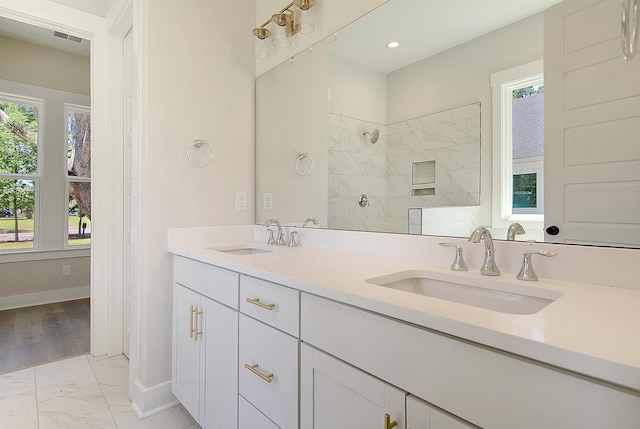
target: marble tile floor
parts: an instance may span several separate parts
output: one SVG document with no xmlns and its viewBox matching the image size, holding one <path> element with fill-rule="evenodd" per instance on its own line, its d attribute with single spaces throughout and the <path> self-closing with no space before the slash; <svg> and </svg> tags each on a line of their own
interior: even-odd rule
<svg viewBox="0 0 640 429">
<path fill-rule="evenodd" d="M 83 355 L 0 375 L 0 428 L 7 429 L 191 429 L 198 428 L 180 406 L 175 406 L 144 419 L 138 419 L 131 407 L 128 397 L 128 359 L 122 355 L 109 358 L 95 358 L 90 355 Z"/>
</svg>

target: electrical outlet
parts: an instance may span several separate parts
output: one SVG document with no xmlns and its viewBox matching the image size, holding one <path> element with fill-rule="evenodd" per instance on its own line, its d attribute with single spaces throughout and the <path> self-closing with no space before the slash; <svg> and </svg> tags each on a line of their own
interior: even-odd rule
<svg viewBox="0 0 640 429">
<path fill-rule="evenodd" d="M 69 265 L 63 265 L 63 276 L 70 276 L 71 274 L 71 266 Z"/>
<path fill-rule="evenodd" d="M 273 197 L 272 193 L 263 193 L 263 210 L 266 211 L 271 211 L 273 208 Z"/>
<path fill-rule="evenodd" d="M 246 192 L 236 192 L 236 202 L 235 207 L 236 211 L 240 211 L 248 209 L 247 208 L 247 196 Z"/>
</svg>

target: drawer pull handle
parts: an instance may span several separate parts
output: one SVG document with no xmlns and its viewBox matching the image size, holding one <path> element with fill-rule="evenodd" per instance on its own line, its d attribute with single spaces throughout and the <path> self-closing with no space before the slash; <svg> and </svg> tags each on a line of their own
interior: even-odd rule
<svg viewBox="0 0 640 429">
<path fill-rule="evenodd" d="M 198 316 L 202 316 L 203 312 L 198 310 L 197 306 L 194 313 L 195 325 L 193 332 L 194 336 L 194 341 L 198 341 L 198 335 L 202 335 L 203 331 L 199 330 L 198 323 Z"/>
<path fill-rule="evenodd" d="M 391 429 L 397 426 L 398 425 L 397 421 L 391 421 L 391 417 L 389 414 L 385 414 L 385 424 L 384 429 Z"/>
<path fill-rule="evenodd" d="M 271 311 L 275 308 L 275 304 L 265 304 L 261 302 L 259 298 L 252 299 L 250 298 L 246 298 L 247 302 L 255 305 L 264 309 Z"/>
<path fill-rule="evenodd" d="M 253 365 L 245 364 L 244 367 L 265 381 L 269 383 L 271 383 L 273 379 L 274 375 L 270 374 L 266 375 L 258 370 L 258 364 Z"/>
<path fill-rule="evenodd" d="M 194 306 L 192 305 L 190 305 L 190 325 L 189 329 L 190 333 L 190 338 L 193 338 L 194 334 Z"/>
</svg>

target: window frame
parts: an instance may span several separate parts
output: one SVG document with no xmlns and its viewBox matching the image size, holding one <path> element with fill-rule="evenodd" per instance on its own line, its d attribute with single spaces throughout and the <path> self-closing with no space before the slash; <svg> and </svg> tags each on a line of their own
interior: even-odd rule
<svg viewBox="0 0 640 429">
<path fill-rule="evenodd" d="M 40 190 L 42 178 L 45 148 L 45 108 L 46 100 L 41 98 L 18 94 L 4 91 L 0 91 L 0 100 L 7 101 L 16 104 L 23 104 L 37 107 L 38 127 L 37 146 L 37 165 L 35 174 L 26 174 L 0 173 L 0 179 L 9 180 L 22 180 L 34 182 L 34 209 L 33 218 L 34 222 L 33 233 L 33 246 L 29 248 L 14 248 L 0 249 L 0 254 L 4 255 L 9 253 L 20 252 L 32 252 L 40 250 L 41 237 L 40 212 Z"/>
<path fill-rule="evenodd" d="M 72 182 L 80 182 L 91 183 L 91 177 L 81 176 L 69 176 L 68 171 L 68 157 L 67 153 L 68 149 L 68 143 L 67 143 L 63 154 L 64 170 L 66 172 L 65 177 L 65 198 L 67 198 L 67 202 L 65 205 L 65 219 L 66 219 L 64 236 L 63 249 L 91 249 L 91 243 L 87 244 L 69 244 L 69 228 L 68 226 L 69 220 L 68 200 L 70 184 Z M 68 142 L 68 128 L 69 112 L 77 112 L 92 115 L 91 107 L 70 103 L 64 103 L 64 129 L 65 133 L 64 138 L 65 142 Z"/>
<path fill-rule="evenodd" d="M 512 93 L 515 89 L 544 83 L 544 64 L 542 59 L 493 74 L 490 76 L 492 93 L 492 138 L 493 160 L 492 207 L 492 228 L 508 228 L 511 223 L 518 222 L 528 231 L 541 230 L 544 226 L 544 215 L 529 213 L 513 213 L 513 177 L 514 171 L 513 162 L 512 127 Z M 538 200 L 543 208 L 544 184 L 543 174 L 538 176 Z M 521 170 L 516 173 L 521 174 L 529 171 Z"/>
</svg>

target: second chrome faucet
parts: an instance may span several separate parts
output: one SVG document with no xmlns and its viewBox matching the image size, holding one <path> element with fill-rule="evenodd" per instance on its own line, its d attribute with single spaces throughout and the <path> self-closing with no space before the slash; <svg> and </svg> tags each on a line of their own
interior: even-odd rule
<svg viewBox="0 0 640 429">
<path fill-rule="evenodd" d="M 469 237 L 470 242 L 478 243 L 482 240 L 484 240 L 485 246 L 485 255 L 484 262 L 481 268 L 481 274 L 489 276 L 499 276 L 500 272 L 495 261 L 495 250 L 491 234 L 487 228 L 481 226 L 474 230 Z"/>
</svg>

